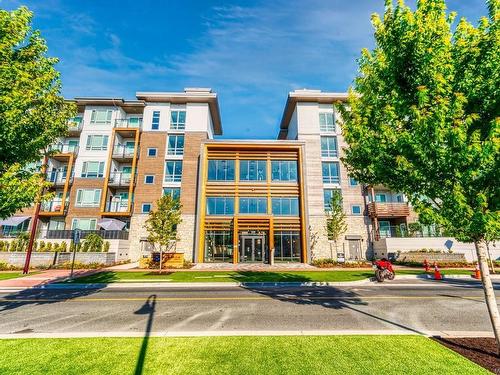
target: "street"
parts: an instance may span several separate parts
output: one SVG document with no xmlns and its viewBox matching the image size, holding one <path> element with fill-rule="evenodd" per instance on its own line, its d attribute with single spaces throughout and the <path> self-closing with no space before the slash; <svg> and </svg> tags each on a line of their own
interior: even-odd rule
<svg viewBox="0 0 500 375">
<path fill-rule="evenodd" d="M 370 333 L 374 331 L 411 333 L 448 332 L 490 332 L 491 328 L 483 298 L 483 292 L 479 283 L 460 281 L 441 283 L 430 281 L 401 281 L 390 283 L 340 287 L 278 288 L 252 288 L 230 287 L 158 288 L 154 291 L 135 287 L 77 290 L 34 289 L 15 292 L 3 290 L 0 294 L 0 335 L 74 334 L 79 335 L 143 335 L 147 325 L 150 335 L 173 334 L 228 334 L 242 332 L 260 333 L 309 331 Z M 497 299 L 500 295 L 500 285 L 496 284 Z"/>
</svg>

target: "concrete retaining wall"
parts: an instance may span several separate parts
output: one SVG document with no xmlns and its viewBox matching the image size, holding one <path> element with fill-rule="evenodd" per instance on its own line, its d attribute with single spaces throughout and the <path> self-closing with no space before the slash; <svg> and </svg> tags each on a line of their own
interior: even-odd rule
<svg viewBox="0 0 500 375">
<path fill-rule="evenodd" d="M 56 252 L 34 252 L 32 254 L 30 264 L 33 266 L 49 266 L 55 263 L 58 264 L 71 261 L 72 259 L 72 253 L 68 252 L 64 253 L 59 253 L 56 260 Z M 110 265 L 117 261 L 117 254 L 113 252 L 102 253 L 88 252 L 77 252 L 75 259 L 78 262 L 86 264 L 91 263 L 98 263 Z M 0 262 L 1 262 L 16 266 L 23 266 L 26 258 L 26 252 L 0 252 Z"/>
</svg>

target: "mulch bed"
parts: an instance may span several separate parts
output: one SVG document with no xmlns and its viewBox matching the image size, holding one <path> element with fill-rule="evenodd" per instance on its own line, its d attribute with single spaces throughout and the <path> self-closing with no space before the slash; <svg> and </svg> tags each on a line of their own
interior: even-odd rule
<svg viewBox="0 0 500 375">
<path fill-rule="evenodd" d="M 433 339 L 443 345 L 496 374 L 500 374 L 500 359 L 497 355 L 497 350 L 496 343 L 494 338 L 452 338 L 434 337 Z"/>
</svg>

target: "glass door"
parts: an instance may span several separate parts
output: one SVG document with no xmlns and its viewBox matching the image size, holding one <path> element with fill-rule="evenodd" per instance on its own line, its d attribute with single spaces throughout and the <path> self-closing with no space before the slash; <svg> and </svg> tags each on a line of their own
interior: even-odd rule
<svg viewBox="0 0 500 375">
<path fill-rule="evenodd" d="M 241 241 L 241 253 L 240 262 L 263 262 L 264 258 L 265 236 L 242 236 Z"/>
</svg>

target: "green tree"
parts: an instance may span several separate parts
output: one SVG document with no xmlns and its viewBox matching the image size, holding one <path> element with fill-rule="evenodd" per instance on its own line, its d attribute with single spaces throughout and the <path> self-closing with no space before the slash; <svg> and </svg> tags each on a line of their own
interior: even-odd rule
<svg viewBox="0 0 500 375">
<path fill-rule="evenodd" d="M 145 227 L 148 232 L 148 242 L 159 245 L 160 251 L 160 271 L 161 269 L 163 251 L 169 251 L 175 244 L 178 239 L 177 234 L 177 226 L 182 222 L 181 215 L 181 206 L 179 200 L 167 194 L 158 199 L 156 203 L 156 209 L 151 211 L 150 212 L 145 224 Z"/>
<path fill-rule="evenodd" d="M 454 14 L 447 15 L 445 0 L 419 0 L 414 12 L 400 0 L 395 7 L 391 1 L 387 0 L 383 20 L 376 14 L 372 19 L 375 31 L 375 47 L 373 51 L 363 50 L 359 63 L 359 73 L 349 94 L 348 103 L 339 106 L 343 116 L 343 134 L 349 145 L 343 160 L 352 176 L 367 184 L 382 184 L 407 195 L 422 219 L 436 223 L 458 239 L 475 244 L 489 313 L 497 342 L 500 349 L 500 319 L 486 261 L 485 239 L 498 239 L 500 235 L 500 105 L 499 100 L 500 74 L 500 0 L 488 0 L 489 18 L 483 17 L 476 28 L 462 18 L 453 31 Z"/>
<path fill-rule="evenodd" d="M 50 145 L 66 132 L 68 119 L 75 114 L 75 106 L 65 101 L 60 94 L 61 84 L 55 65 L 58 59 L 46 57 L 47 46 L 39 31 L 34 31 L 31 26 L 32 14 L 27 8 L 22 7 L 13 11 L 0 10 L 0 217 L 5 218 L 41 199 L 40 192 L 45 183 L 39 169 L 27 168 L 30 164 L 39 162 L 48 151 Z"/>
<path fill-rule="evenodd" d="M 347 229 L 346 219 L 346 215 L 343 209 L 342 197 L 340 191 L 334 191 L 329 204 L 329 208 L 326 212 L 327 217 L 326 224 L 327 235 L 329 240 L 334 240 L 336 253 L 338 252 L 338 241 L 340 237 Z"/>
</svg>

